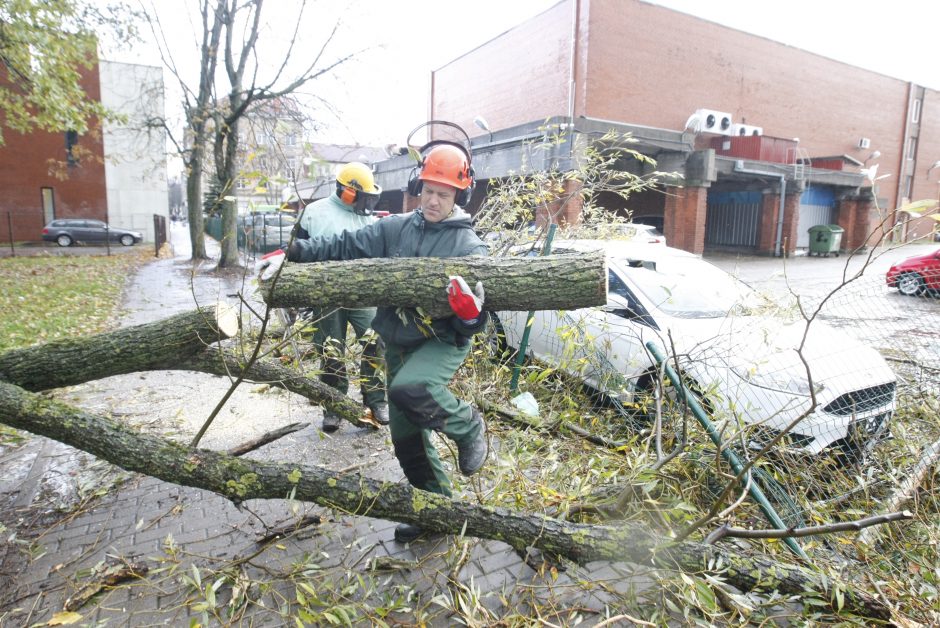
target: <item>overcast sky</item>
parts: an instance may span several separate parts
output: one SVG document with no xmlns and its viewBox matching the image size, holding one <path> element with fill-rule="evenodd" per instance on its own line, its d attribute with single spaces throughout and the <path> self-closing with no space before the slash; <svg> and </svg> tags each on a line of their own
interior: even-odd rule
<svg viewBox="0 0 940 628">
<path fill-rule="evenodd" d="M 302 30 L 306 41 L 304 49 L 291 55 L 296 62 L 313 57 L 335 23 L 340 25 L 324 58 L 364 50 L 330 77 L 318 80 L 300 96 L 312 102 L 329 102 L 331 109 L 321 108 L 319 114 L 325 125 L 317 135 L 317 141 L 381 145 L 404 142 L 409 131 L 427 119 L 430 72 L 554 5 L 558 0 L 399 0 L 322 0 L 310 3 Z M 889 2 L 866 0 L 790 0 L 786 3 L 749 0 L 649 0 L 677 10 L 897 78 L 940 89 L 940 67 L 937 42 L 940 23 L 940 3 L 935 0 L 893 0 Z M 174 47 L 179 65 L 195 73 L 195 24 L 185 14 L 197 4 L 194 0 L 154 0 Z M 297 19 L 290 0 L 267 0 L 264 11 L 267 41 L 285 40 Z M 116 54 L 103 50 L 106 58 L 160 64 L 160 57 L 144 45 Z M 178 100 L 172 77 L 167 75 L 167 100 Z M 261 53 L 279 59 L 272 43 Z"/>
</svg>

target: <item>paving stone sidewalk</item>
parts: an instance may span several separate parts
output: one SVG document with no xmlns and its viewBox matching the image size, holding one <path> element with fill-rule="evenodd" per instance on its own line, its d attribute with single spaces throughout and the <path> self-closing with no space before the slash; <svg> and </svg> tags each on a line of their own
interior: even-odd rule
<svg viewBox="0 0 940 628">
<path fill-rule="evenodd" d="M 0 626 L 34 625 L 49 621 L 97 579 L 93 574 L 107 565 L 143 564 L 150 570 L 139 578 L 109 587 L 73 610 L 81 616 L 80 625 L 111 626 L 187 625 L 209 618 L 209 625 L 293 625 L 292 615 L 299 607 L 316 608 L 316 604 L 298 602 L 299 582 L 333 590 L 351 583 L 346 599 L 394 609 L 384 619 L 392 624 L 453 625 L 449 609 L 433 600 L 451 599 L 455 587 L 479 602 L 476 619 L 482 626 L 550 599 L 557 612 L 551 623 L 593 625 L 609 616 L 608 603 L 650 584 L 642 570 L 624 563 L 595 563 L 554 574 L 536 573 L 505 543 L 439 536 L 405 546 L 392 541 L 394 522 L 353 516 L 287 499 L 245 502 L 238 507 L 218 495 L 119 470 L 84 453 L 45 438 L 30 437 L 21 445 L 0 449 L 0 498 L 7 541 L 0 553 Z M 291 422 L 306 421 L 310 426 L 248 455 L 258 459 L 323 465 L 336 470 L 352 467 L 371 478 L 403 481 L 386 430 L 357 429 L 347 425 L 330 437 L 319 432 L 320 410 L 299 396 L 261 386 L 241 385 L 200 445 L 221 450 Z M 115 377 L 55 392 L 59 399 L 173 437 L 190 439 L 227 388 L 228 379 L 186 372 L 154 372 Z M 176 257 L 150 262 L 134 277 L 126 296 L 122 326 L 152 321 L 203 304 L 251 291 L 243 277 L 191 272 L 186 229 L 174 224 L 170 231 Z M 270 543 L 263 542 L 272 528 L 294 524 L 306 516 L 318 516 L 320 522 Z M 223 580 L 227 585 L 207 594 L 214 582 Z"/>
</svg>

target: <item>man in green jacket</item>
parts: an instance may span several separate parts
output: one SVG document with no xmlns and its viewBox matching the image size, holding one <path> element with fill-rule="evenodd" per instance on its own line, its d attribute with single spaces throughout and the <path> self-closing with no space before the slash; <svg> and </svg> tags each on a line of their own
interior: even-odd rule
<svg viewBox="0 0 940 628">
<path fill-rule="evenodd" d="M 359 162 L 350 162 L 340 167 L 336 176 L 335 193 L 306 207 L 300 218 L 295 239 L 336 236 L 346 231 L 356 231 L 379 220 L 371 214 L 382 190 L 374 182 L 373 173 L 369 167 Z M 308 307 L 301 315 L 315 326 L 313 341 L 320 355 L 321 370 L 320 381 L 347 395 L 349 381 L 344 358 L 348 325 L 352 327 L 356 337 L 360 342 L 368 330 L 376 312 L 375 308 L 342 308 L 326 310 Z M 383 348 L 381 340 L 373 338 L 363 345 L 360 364 L 360 388 L 364 403 L 371 411 L 377 422 L 384 425 L 390 423 L 381 368 Z M 323 411 L 322 430 L 329 433 L 338 430 L 343 420 L 333 412 Z"/>
<path fill-rule="evenodd" d="M 488 452 L 483 419 L 480 412 L 448 390 L 448 385 L 470 350 L 470 337 L 484 329 L 487 321 L 482 284 L 472 292 L 461 277 L 451 277 L 447 289 L 453 315 L 427 321 L 412 309 L 380 307 L 371 327 L 385 340 L 390 429 L 395 454 L 409 483 L 418 488 L 450 496 L 450 483 L 431 439 L 431 430 L 438 431 L 455 442 L 458 452 L 458 465 L 462 474 L 469 476 L 481 468 Z M 287 257 L 292 263 L 364 258 L 423 257 L 453 257 L 488 254 L 487 247 L 473 231 L 469 215 L 458 206 L 468 202 L 473 184 L 469 153 L 456 144 L 442 143 L 432 145 L 409 182 L 409 192 L 421 198 L 421 206 L 413 213 L 389 216 L 357 231 L 348 231 L 336 236 L 294 240 Z M 408 542 L 423 534 L 421 527 L 402 523 L 395 530 L 395 541 Z"/>
</svg>

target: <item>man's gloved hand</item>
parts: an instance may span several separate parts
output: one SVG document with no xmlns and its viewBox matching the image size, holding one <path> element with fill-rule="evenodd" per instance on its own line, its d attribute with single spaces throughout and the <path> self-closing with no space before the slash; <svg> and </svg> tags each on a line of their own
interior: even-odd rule
<svg viewBox="0 0 940 628">
<path fill-rule="evenodd" d="M 260 258 L 257 267 L 257 273 L 261 281 L 266 281 L 275 276 L 286 259 L 285 251 L 281 249 L 276 249 Z"/>
<path fill-rule="evenodd" d="M 449 304 L 455 315 L 463 321 L 469 323 L 476 323 L 483 309 L 484 293 L 482 282 L 477 282 L 475 289 L 472 293 L 469 286 L 460 275 L 449 277 L 449 282 L 447 289 Z"/>
</svg>

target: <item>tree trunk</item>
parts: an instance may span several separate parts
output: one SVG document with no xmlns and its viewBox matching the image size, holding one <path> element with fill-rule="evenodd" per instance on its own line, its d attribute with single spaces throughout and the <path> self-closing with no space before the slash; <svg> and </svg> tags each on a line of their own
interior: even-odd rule
<svg viewBox="0 0 940 628">
<path fill-rule="evenodd" d="M 0 378 L 28 390 L 37 391 L 78 384 L 111 376 L 149 370 L 166 370 L 176 368 L 179 363 L 200 353 L 211 344 L 236 334 L 238 330 L 237 314 L 227 306 L 221 305 L 215 308 L 207 307 L 180 314 L 158 321 L 94 335 L 61 340 L 37 346 L 9 351 L 0 355 Z"/>
<path fill-rule="evenodd" d="M 201 148 L 194 144 L 191 158 L 189 163 L 190 167 L 187 176 L 187 210 L 192 252 L 191 257 L 194 260 L 208 259 L 205 242 L 202 194 L 203 157 Z"/>
<path fill-rule="evenodd" d="M 247 358 L 210 344 L 235 335 L 238 328 L 234 311 L 222 305 L 218 308 L 204 308 L 181 314 L 159 321 L 80 338 L 68 339 L 0 354 L 0 379 L 30 391 L 39 391 L 79 384 L 112 376 L 151 370 L 187 370 L 234 378 L 244 369 Z M 273 385 L 301 395 L 359 427 L 379 427 L 376 423 L 367 420 L 364 406 L 314 378 L 303 376 L 296 371 L 269 360 L 258 360 L 249 367 L 243 376 L 245 380 Z"/>
<path fill-rule="evenodd" d="M 286 264 L 275 282 L 262 282 L 261 289 L 263 299 L 272 307 L 356 307 L 381 306 L 419 308 L 433 318 L 451 315 L 445 290 L 450 275 L 462 275 L 472 289 L 477 281 L 482 281 L 485 291 L 485 308 L 492 311 L 567 310 L 607 304 L 607 271 L 605 258 L 601 253 L 556 255 L 534 258 L 491 258 L 487 257 L 362 259 L 338 262 Z"/>
<path fill-rule="evenodd" d="M 209 490 L 237 503 L 251 499 L 281 499 L 293 490 L 295 498 L 354 514 L 416 524 L 434 532 L 457 534 L 463 529 L 471 536 L 500 540 L 520 551 L 531 546 L 582 564 L 597 560 L 627 561 L 696 574 L 707 573 L 710 565 L 723 565 L 720 578 L 738 589 L 771 591 L 802 597 L 808 591 L 818 591 L 824 599 L 832 599 L 830 582 L 803 568 L 779 563 L 769 557 L 747 555 L 731 549 L 688 542 L 674 544 L 645 527 L 578 524 L 503 508 L 489 508 L 414 489 L 406 484 L 382 482 L 351 473 L 334 472 L 314 466 L 270 463 L 237 458 L 204 449 L 194 449 L 158 436 L 141 434 L 110 419 L 93 415 L 0 381 L 0 421 L 12 427 L 54 439 L 90 453 L 130 471 L 144 473 L 172 483 Z M 875 619 L 890 620 L 890 610 L 862 590 L 847 588 L 844 599 L 844 609 Z"/>
</svg>

